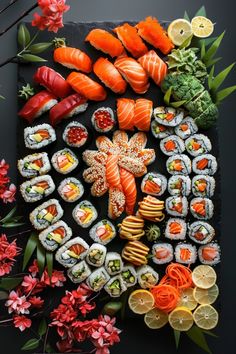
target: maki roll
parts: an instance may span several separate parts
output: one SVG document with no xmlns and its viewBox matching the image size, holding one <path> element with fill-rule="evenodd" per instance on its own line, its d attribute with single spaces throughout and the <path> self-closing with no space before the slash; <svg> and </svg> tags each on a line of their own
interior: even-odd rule
<svg viewBox="0 0 236 354">
<path fill-rule="evenodd" d="M 184 111 L 180 109 L 176 109 L 172 107 L 166 107 L 160 106 L 162 107 L 157 107 L 154 109 L 153 114 L 157 122 L 162 125 L 170 127 L 174 127 L 180 124 L 184 117 Z"/>
<path fill-rule="evenodd" d="M 171 240 L 184 240 L 186 237 L 187 226 L 185 221 L 179 218 L 172 218 L 170 219 L 169 219 L 166 225 L 165 233 L 165 237 Z"/>
<path fill-rule="evenodd" d="M 73 177 L 71 177 L 63 180 L 60 184 L 58 188 L 58 192 L 63 200 L 67 201 L 68 202 L 74 202 L 81 198 L 84 192 L 84 188 L 80 181 L 77 179 Z"/>
<path fill-rule="evenodd" d="M 50 199 L 39 206 L 33 210 L 30 214 L 30 220 L 35 229 L 40 230 L 42 230 L 53 224 L 57 221 L 62 217 L 64 212 L 59 203 L 56 199 Z"/>
<path fill-rule="evenodd" d="M 58 247 L 66 242 L 70 239 L 72 235 L 72 231 L 71 229 L 64 221 L 60 220 L 51 226 L 39 233 L 39 239 L 44 248 L 49 251 L 53 251 L 57 249 Z"/>
<path fill-rule="evenodd" d="M 88 137 L 88 132 L 85 126 L 84 126 L 78 122 L 74 121 L 67 125 L 63 133 L 63 139 L 66 143 L 68 145 L 72 147 L 79 147 L 83 146 L 86 142 Z"/>
<path fill-rule="evenodd" d="M 173 259 L 173 248 L 171 244 L 165 243 L 157 243 L 153 245 L 152 250 L 152 258 L 153 262 L 159 265 L 168 263 L 172 261 Z"/>
<path fill-rule="evenodd" d="M 43 124 L 32 127 L 28 127 L 24 129 L 24 136 L 25 146 L 30 149 L 40 149 L 48 145 L 56 140 L 56 134 L 54 129 L 48 124 Z"/>
<path fill-rule="evenodd" d="M 135 269 L 133 265 L 129 264 L 125 264 L 121 273 L 121 276 L 127 288 L 135 285 L 137 281 L 137 274 Z"/>
<path fill-rule="evenodd" d="M 55 185 L 50 175 L 46 175 L 42 176 L 36 177 L 32 179 L 21 184 L 20 188 L 21 194 L 25 201 L 28 202 L 34 202 L 38 201 L 51 194 L 55 189 Z"/>
<path fill-rule="evenodd" d="M 116 275 L 109 280 L 105 286 L 104 289 L 111 297 L 120 297 L 122 293 L 126 291 L 127 289 L 127 288 L 121 276 L 122 275 Z"/>
<path fill-rule="evenodd" d="M 107 252 L 106 247 L 98 243 L 95 243 L 91 245 L 86 256 L 86 262 L 95 267 L 101 267 L 103 264 L 105 260 L 106 254 Z"/>
<path fill-rule="evenodd" d="M 186 197 L 176 196 L 171 196 L 167 198 L 165 204 L 166 209 L 169 215 L 180 217 L 184 217 L 187 216 L 188 210 L 188 201 Z"/>
<path fill-rule="evenodd" d="M 186 139 L 185 143 L 186 149 L 190 155 L 194 156 L 194 157 L 198 156 L 202 154 L 205 154 L 211 151 L 212 147 L 211 143 L 208 137 L 202 134 L 195 134 Z"/>
<path fill-rule="evenodd" d="M 91 272 L 91 271 L 87 263 L 83 260 L 72 267 L 68 269 L 67 274 L 70 279 L 73 283 L 80 283 L 82 282 L 90 276 Z"/>
<path fill-rule="evenodd" d="M 142 192 L 147 194 L 156 196 L 160 196 L 165 192 L 167 185 L 167 180 L 165 176 L 161 174 L 159 174 L 155 172 L 148 172 L 144 177 L 141 184 L 141 188 Z"/>
<path fill-rule="evenodd" d="M 105 219 L 104 219 L 95 224 L 90 230 L 89 233 L 90 236 L 94 241 L 104 245 L 105 245 L 113 240 L 112 239 L 116 236 L 116 230 L 114 226 L 109 220 Z"/>
<path fill-rule="evenodd" d="M 36 177 L 40 175 L 44 175 L 48 173 L 51 169 L 50 160 L 49 162 L 48 154 L 44 152 L 40 153 L 37 153 L 29 155 L 28 155 L 22 159 L 18 160 L 18 168 L 19 172 L 23 177 L 27 178 L 31 178 Z"/>
<path fill-rule="evenodd" d="M 182 120 L 182 121 L 178 126 L 174 128 L 175 132 L 175 134 L 179 136 L 182 139 L 186 139 L 192 135 L 198 132 L 198 128 L 193 118 L 189 117 L 187 117 Z"/>
<path fill-rule="evenodd" d="M 216 173 L 217 169 L 217 163 L 216 159 L 213 155 L 209 154 L 205 154 L 196 157 L 193 159 L 192 164 L 193 172 L 197 174 L 209 175 L 213 175 Z"/>
<path fill-rule="evenodd" d="M 75 207 L 72 213 L 72 215 L 74 219 L 80 226 L 84 228 L 88 228 L 96 219 L 98 215 L 97 216 L 97 212 L 95 208 L 90 201 L 84 200 L 83 200 Z"/>
<path fill-rule="evenodd" d="M 177 154 L 181 154 L 185 149 L 185 145 L 182 139 L 179 137 L 175 135 L 171 135 L 161 140 L 160 144 L 160 148 L 163 153 L 168 156 L 176 155 Z"/>
<path fill-rule="evenodd" d="M 56 171 L 62 174 L 67 174 L 74 170 L 78 165 L 78 160 L 76 156 L 70 149 L 66 148 L 63 149 L 58 151 L 54 153 L 51 160 L 52 164 Z"/>
<path fill-rule="evenodd" d="M 211 242 L 215 235 L 215 231 L 213 227 L 209 224 L 203 221 L 196 221 L 189 225 L 189 229 L 188 234 L 189 238 L 199 244 L 206 244 L 210 242 Z"/>
<path fill-rule="evenodd" d="M 187 175 L 191 173 L 191 161 L 187 155 L 181 154 L 176 154 L 176 155 L 169 157 L 166 162 L 166 167 L 168 172 L 173 175 L 179 174 L 182 175 Z"/>
<path fill-rule="evenodd" d="M 206 198 L 196 197 L 198 198 L 193 198 L 190 203 L 190 210 L 192 214 L 196 219 L 205 220 L 211 219 L 213 215 L 214 210 L 214 206 L 211 200 L 207 198 Z"/>
<path fill-rule="evenodd" d="M 110 278 L 109 274 L 106 271 L 104 267 L 100 267 L 91 273 L 86 282 L 88 286 L 92 291 L 97 292 L 101 290 L 109 280 Z"/>
<path fill-rule="evenodd" d="M 105 268 L 109 275 L 115 275 L 121 272 L 123 268 L 123 262 L 120 255 L 116 252 L 108 252 L 106 256 L 105 264 Z"/>
<path fill-rule="evenodd" d="M 148 265 L 144 265 L 140 267 L 139 267 L 137 271 L 138 282 L 141 288 L 145 289 L 150 288 L 151 288 L 157 284 L 159 279 L 159 275 L 158 274 L 153 268 Z"/>
<path fill-rule="evenodd" d="M 212 177 L 205 175 L 198 175 L 192 178 L 192 193 L 197 197 L 211 197 L 214 195 L 215 185 L 215 179 Z"/>
<path fill-rule="evenodd" d="M 55 257 L 58 262 L 64 266 L 64 267 L 69 268 L 73 266 L 85 257 L 89 248 L 89 246 L 82 238 L 78 237 L 72 239 L 65 244 L 57 250 Z"/>
<path fill-rule="evenodd" d="M 155 120 L 154 119 L 151 123 L 151 131 L 154 137 L 160 139 L 166 138 L 167 137 L 173 134 L 173 129 L 169 127 L 163 126 L 165 125 L 160 124 Z"/>
<path fill-rule="evenodd" d="M 199 247 L 198 251 L 198 255 L 199 259 L 202 264 L 211 265 L 211 266 L 216 264 L 220 262 L 220 248 L 218 244 L 213 242 Z"/>
<path fill-rule="evenodd" d="M 168 181 L 168 192 L 172 195 L 176 195 L 187 196 L 190 194 L 191 190 L 191 181 L 189 177 L 187 176 L 177 175 L 173 175 L 175 176 L 171 176 Z"/>
<path fill-rule="evenodd" d="M 197 254 L 196 247 L 190 244 L 184 243 L 179 243 L 175 248 L 175 256 L 176 262 L 183 264 L 191 264 L 196 262 Z"/>
<path fill-rule="evenodd" d="M 114 127 L 116 123 L 116 122 L 113 111 L 111 108 L 107 107 L 101 107 L 94 111 L 94 112 L 91 119 L 92 124 L 95 130 L 100 133 L 106 133 L 112 130 Z"/>
</svg>

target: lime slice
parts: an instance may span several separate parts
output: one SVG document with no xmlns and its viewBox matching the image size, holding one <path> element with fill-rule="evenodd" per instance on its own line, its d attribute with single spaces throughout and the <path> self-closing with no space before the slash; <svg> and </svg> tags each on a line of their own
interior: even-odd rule
<svg viewBox="0 0 236 354">
<path fill-rule="evenodd" d="M 216 327 L 216 324 L 217 326 L 219 316 L 218 313 L 215 308 L 210 305 L 201 305 L 194 311 L 193 316 L 194 320 L 197 326 L 202 329 L 206 330 L 210 330 Z"/>
<path fill-rule="evenodd" d="M 200 265 L 195 268 L 192 273 L 192 279 L 194 284 L 198 287 L 204 289 L 208 289 L 212 287 L 216 282 L 217 277 L 215 272 L 213 268 L 211 266 L 205 265 Z"/>
<path fill-rule="evenodd" d="M 196 301 L 200 304 L 213 304 L 216 300 L 219 294 L 219 289 L 217 285 L 215 283 L 211 288 L 207 289 L 202 289 L 198 287 L 195 287 L 193 291 L 193 296 Z"/>
<path fill-rule="evenodd" d="M 201 16 L 196 16 L 198 17 L 194 17 L 191 22 L 192 30 L 194 36 L 201 38 L 205 38 L 210 36 L 213 32 L 214 30 L 214 26 L 212 22 L 212 21 L 205 17 Z"/>
<path fill-rule="evenodd" d="M 169 315 L 169 322 L 171 327 L 176 330 L 181 331 L 188 331 L 192 326 L 194 321 L 193 319 L 193 315 L 190 310 L 184 307 L 176 307 Z"/>
<path fill-rule="evenodd" d="M 190 310 L 194 310 L 198 304 L 193 295 L 193 288 L 190 288 L 183 290 L 181 294 L 180 299 L 177 305 L 178 306 L 183 307 L 181 306 L 188 308 Z"/>
<path fill-rule="evenodd" d="M 130 309 L 135 313 L 140 314 L 144 314 L 151 310 L 153 308 L 154 304 L 154 298 L 152 294 L 147 290 L 140 289 L 132 292 L 129 297 L 128 302 Z"/>
<path fill-rule="evenodd" d="M 170 24 L 167 31 L 169 37 L 173 43 L 174 44 L 177 46 L 181 46 L 187 39 L 191 37 L 192 33 L 192 27 L 189 21 L 188 21 L 184 19 L 177 19 L 170 23 Z"/>
<path fill-rule="evenodd" d="M 154 308 L 146 313 L 144 319 L 146 325 L 151 329 L 157 329 L 161 328 L 168 323 L 168 316 L 165 312 L 160 310 L 161 309 Z"/>
</svg>

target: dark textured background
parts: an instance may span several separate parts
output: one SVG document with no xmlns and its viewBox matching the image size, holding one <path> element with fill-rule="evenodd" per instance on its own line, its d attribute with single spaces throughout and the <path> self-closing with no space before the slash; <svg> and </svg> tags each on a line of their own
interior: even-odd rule
<svg viewBox="0 0 236 354">
<path fill-rule="evenodd" d="M 234 239 L 233 222 L 235 213 L 233 201 L 235 197 L 234 181 L 236 176 L 234 165 L 233 147 L 235 124 L 234 95 L 222 105 L 219 123 L 220 151 L 222 178 L 222 235 L 221 239 L 222 253 L 221 278 L 221 319 L 217 330 L 219 339 L 209 339 L 213 354 L 232 354 L 236 352 L 235 331 L 234 320 L 236 314 L 234 308 L 236 286 L 235 267 L 233 263 L 236 243 Z M 65 15 L 65 21 L 81 21 L 138 20 L 150 14 L 156 16 L 161 20 L 171 20 L 182 16 L 185 8 L 191 16 L 202 5 L 202 1 L 170 0 L 161 1 L 157 0 L 121 0 L 117 3 L 113 0 L 76 0 L 67 2 L 71 5 L 71 10 Z M 12 164 L 11 174 L 14 181 L 15 175 L 14 165 L 16 158 L 16 139 L 17 105 L 16 101 L 17 79 L 16 66 L 11 64 L 0 70 L 0 93 L 6 97 L 6 101 L 0 101 L 1 124 L 0 129 L 0 156 L 8 160 Z M 159 342 L 154 333 L 143 326 L 138 325 L 136 320 L 128 320 L 121 338 L 121 343 L 113 348 L 111 353 L 140 354 L 144 353 L 149 354 L 159 353 L 174 354 L 175 350 L 172 334 L 167 329 L 163 331 L 166 341 Z M 235 44 L 236 34 L 234 21 L 235 15 L 233 1 L 229 0 L 223 2 L 208 0 L 204 0 L 208 15 L 217 25 L 217 34 L 226 29 L 227 33 L 219 54 L 224 57 L 224 62 L 219 67 L 229 65 L 235 58 Z M 19 335 L 18 331 L 8 328 L 1 328 L 0 333 L 1 346 L 6 354 L 13 353 L 18 354 L 20 346 L 27 340 L 27 334 Z M 16 50 L 16 30 L 14 29 L 0 39 L 1 43 L 0 61 L 14 54 Z M 18 4 L 1 19 L 0 29 L 5 28 L 6 24 L 34 2 L 26 0 L 20 0 Z M 201 350 L 185 340 L 180 345 L 179 353 L 183 354 L 191 352 L 195 354 L 202 354 Z M 227 84 L 235 83 L 235 70 Z M 0 6 L 4 6 L 5 1 L 1 0 Z"/>
</svg>

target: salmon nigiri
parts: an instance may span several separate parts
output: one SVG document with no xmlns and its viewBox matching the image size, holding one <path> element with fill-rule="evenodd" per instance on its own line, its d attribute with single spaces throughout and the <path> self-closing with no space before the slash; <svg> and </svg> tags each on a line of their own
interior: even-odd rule
<svg viewBox="0 0 236 354">
<path fill-rule="evenodd" d="M 126 210 L 127 214 L 132 215 L 133 213 L 137 195 L 137 190 L 136 186 L 135 179 L 134 175 L 130 172 L 123 168 L 120 168 L 120 173 L 121 183 L 125 197 L 126 203 Z"/>
<path fill-rule="evenodd" d="M 142 66 L 147 73 L 154 81 L 157 85 L 160 85 L 167 73 L 167 66 L 165 62 L 160 58 L 154 50 L 150 50 L 150 51 L 138 59 L 138 61 Z"/>
<path fill-rule="evenodd" d="M 120 186 L 120 176 L 118 164 L 118 155 L 112 154 L 111 153 L 108 157 L 106 164 L 106 179 L 109 186 L 119 188 Z"/>
<path fill-rule="evenodd" d="M 133 130 L 134 124 L 134 115 L 135 101 L 131 99 L 127 98 L 121 98 L 117 99 L 117 116 L 120 130 Z"/>
<path fill-rule="evenodd" d="M 122 77 L 118 70 L 116 68 L 108 59 L 100 57 L 95 63 L 93 67 L 94 72 L 104 84 L 116 93 L 121 94 L 125 92 L 127 85 L 125 81 Z"/>
<path fill-rule="evenodd" d="M 123 44 L 126 49 L 131 53 L 133 57 L 137 58 L 145 54 L 148 50 L 148 49 L 137 32 L 137 29 L 127 23 L 125 23 L 121 26 L 119 26 L 114 29 L 114 31 L 117 35 L 120 40 Z"/>
<path fill-rule="evenodd" d="M 85 41 L 89 41 L 91 45 L 97 49 L 102 51 L 107 54 L 108 54 L 112 57 L 116 57 L 120 55 L 121 55 L 124 50 L 123 46 L 120 41 L 116 38 L 110 33 L 105 30 L 101 29 L 94 29 L 89 32 L 89 33 L 85 39 Z"/>
<path fill-rule="evenodd" d="M 59 47 L 54 50 L 54 61 L 59 63 L 68 68 L 73 69 L 87 73 L 91 72 L 92 68 L 92 61 L 90 57 L 85 53 L 79 49 L 70 47 Z"/>
<path fill-rule="evenodd" d="M 121 57 L 116 60 L 114 64 L 124 78 L 130 85 L 135 92 L 140 94 L 144 94 L 148 89 L 149 85 L 148 80 L 148 76 L 143 68 L 135 59 L 128 57 Z"/>
<path fill-rule="evenodd" d="M 153 102 L 150 100 L 149 100 L 142 98 L 138 98 L 135 103 L 134 116 L 134 125 L 140 130 L 145 131 L 149 131 L 150 127 L 151 119 L 153 108 Z"/>
<path fill-rule="evenodd" d="M 105 90 L 101 85 L 90 78 L 86 75 L 81 73 L 73 72 L 71 73 L 70 73 L 66 80 L 76 92 L 80 93 L 83 96 L 90 100 L 99 101 L 105 100 L 107 95 Z"/>
</svg>

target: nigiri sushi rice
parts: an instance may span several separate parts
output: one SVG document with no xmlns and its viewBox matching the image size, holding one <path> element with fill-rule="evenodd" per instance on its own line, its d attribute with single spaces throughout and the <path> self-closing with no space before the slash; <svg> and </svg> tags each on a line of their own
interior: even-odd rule
<svg viewBox="0 0 236 354">
<path fill-rule="evenodd" d="M 179 243 L 175 248 L 175 256 L 176 262 L 183 264 L 191 264 L 196 262 L 197 257 L 197 253 L 196 246 L 186 243 Z"/>
<path fill-rule="evenodd" d="M 87 263 L 83 260 L 72 267 L 68 269 L 67 274 L 70 279 L 73 283 L 80 283 L 87 279 L 91 273 L 91 270 Z"/>
<path fill-rule="evenodd" d="M 86 200 L 83 200 L 75 207 L 72 213 L 72 215 L 77 224 L 84 228 L 88 228 L 97 218 L 98 215 L 96 210 L 95 208 L 90 201 Z"/>
<path fill-rule="evenodd" d="M 64 266 L 64 267 L 69 268 L 73 266 L 81 260 L 83 260 L 85 257 L 89 248 L 89 246 L 83 239 L 79 237 L 75 237 L 69 241 L 57 250 L 55 257 L 58 262 Z"/>
<path fill-rule="evenodd" d="M 198 255 L 199 259 L 202 264 L 213 265 L 214 265 L 220 262 L 220 248 L 218 244 L 213 242 L 199 247 L 198 251 Z"/>
<path fill-rule="evenodd" d="M 137 273 L 133 265 L 129 264 L 125 264 L 121 273 L 122 278 L 127 288 L 133 286 L 137 283 Z"/>
<path fill-rule="evenodd" d="M 109 274 L 107 272 L 104 267 L 101 267 L 93 271 L 87 279 L 86 282 L 88 286 L 92 291 L 97 292 L 101 290 L 109 280 L 110 278 Z"/>
<path fill-rule="evenodd" d="M 105 263 L 105 268 L 109 275 L 113 276 L 114 275 L 118 274 L 122 271 L 123 267 L 123 262 L 119 253 L 115 252 L 108 252 L 106 256 Z"/>
<path fill-rule="evenodd" d="M 105 260 L 107 251 L 106 247 L 98 243 L 93 243 L 90 247 L 86 256 L 86 259 L 87 263 L 95 267 L 101 267 L 103 264 Z"/>
<path fill-rule="evenodd" d="M 42 204 L 36 208 L 31 212 L 29 217 L 31 222 L 35 229 L 40 230 L 42 230 L 53 224 L 57 221 L 63 216 L 64 212 L 61 206 L 58 201 L 58 200 L 54 199 L 50 199 Z"/>
<path fill-rule="evenodd" d="M 58 151 L 54 153 L 51 160 L 52 164 L 56 171 L 62 174 L 67 174 L 74 170 L 78 165 L 78 160 L 76 156 L 70 149 L 66 148 L 63 149 Z"/>
<path fill-rule="evenodd" d="M 50 175 L 43 175 L 45 176 L 41 176 L 33 178 L 32 179 L 25 182 L 20 185 L 20 190 L 21 194 L 25 201 L 26 202 L 35 202 L 40 200 L 54 192 L 55 188 L 55 185 Z"/>
<path fill-rule="evenodd" d="M 154 119 L 151 123 L 151 131 L 154 137 L 159 139 L 163 139 L 173 134 L 173 128 L 168 127 L 163 125 L 159 123 Z"/>
<path fill-rule="evenodd" d="M 64 221 L 60 220 L 59 221 L 42 231 L 39 235 L 39 239 L 44 248 L 49 251 L 53 251 L 55 250 L 61 245 L 68 241 L 72 236 L 72 230 Z"/>
<path fill-rule="evenodd" d="M 165 237 L 171 240 L 184 240 L 186 237 L 187 226 L 185 221 L 179 218 L 170 218 L 167 222 L 165 230 Z"/>
<path fill-rule="evenodd" d="M 126 285 L 121 276 L 122 275 L 117 275 L 113 277 L 105 284 L 104 290 L 112 297 L 120 297 L 122 293 L 126 291 L 127 289 Z"/>
<path fill-rule="evenodd" d="M 141 184 L 141 189 L 143 193 L 147 193 L 147 194 L 156 196 L 160 196 L 165 192 L 167 185 L 167 180 L 165 176 L 161 174 L 154 172 L 148 172 L 144 177 Z"/>
<path fill-rule="evenodd" d="M 171 135 L 161 140 L 160 144 L 160 148 L 163 153 L 168 156 L 171 156 L 177 154 L 182 154 L 185 149 L 185 145 L 182 139 L 180 138 L 176 135 Z"/>
<path fill-rule="evenodd" d="M 104 245 L 105 245 L 113 240 L 112 239 L 116 236 L 116 230 L 114 226 L 109 220 L 105 219 L 104 219 L 95 224 L 90 230 L 89 233 L 90 236 L 94 241 Z"/>
<path fill-rule="evenodd" d="M 208 198 L 207 198 L 195 197 L 197 198 L 193 198 L 190 203 L 190 210 L 192 214 L 196 219 L 205 220 L 211 219 L 213 215 L 214 211 L 214 206 L 212 201 Z"/>
<path fill-rule="evenodd" d="M 166 107 L 160 106 L 162 107 L 156 107 L 153 112 L 153 114 L 157 122 L 162 125 L 170 127 L 174 127 L 180 124 L 184 117 L 184 113 L 183 110 L 179 109 L 176 109 L 172 107 Z"/>
<path fill-rule="evenodd" d="M 175 176 L 171 176 L 168 181 L 168 190 L 169 194 L 174 195 L 178 195 L 187 196 L 190 194 L 191 190 L 191 181 L 189 177 L 188 176 L 178 175 L 173 175 Z"/>
<path fill-rule="evenodd" d="M 157 264 L 159 265 L 162 264 L 170 263 L 173 259 L 173 248 L 171 244 L 167 243 L 157 243 L 153 245 L 152 250 L 152 261 Z"/>
<path fill-rule="evenodd" d="M 192 192 L 194 196 L 199 197 L 211 197 L 214 195 L 215 187 L 215 180 L 213 177 L 205 175 L 196 175 L 198 176 L 194 176 L 192 180 Z"/>
<path fill-rule="evenodd" d="M 114 127 L 116 123 L 116 122 L 113 111 L 111 108 L 107 107 L 101 107 L 94 111 L 94 112 L 91 119 L 92 123 L 93 126 L 96 131 L 100 133 L 106 133 L 112 130 Z"/>
<path fill-rule="evenodd" d="M 202 134 L 194 134 L 185 140 L 185 143 L 186 149 L 190 155 L 194 156 L 194 157 L 198 156 L 202 154 L 205 154 L 210 152 L 212 148 L 212 145 L 208 137 Z"/>
<path fill-rule="evenodd" d="M 203 221 L 196 221 L 189 225 L 189 228 L 188 235 L 190 239 L 199 244 L 206 244 L 210 242 L 211 242 L 215 235 L 215 231 L 213 227 L 208 223 Z"/>
<path fill-rule="evenodd" d="M 173 175 L 179 174 L 184 175 L 189 175 L 191 172 L 191 161 L 187 155 L 183 154 L 177 154 L 173 156 L 171 156 L 169 157 L 166 162 L 166 167 L 168 172 Z"/>
<path fill-rule="evenodd" d="M 83 146 L 86 142 L 88 138 L 88 132 L 85 126 L 76 121 L 72 121 L 74 122 L 70 122 L 66 127 L 63 133 L 63 139 L 66 143 L 68 145 L 72 147 L 79 147 Z"/>
<path fill-rule="evenodd" d="M 216 159 L 213 155 L 209 154 L 204 154 L 194 158 L 192 162 L 192 168 L 194 173 L 199 174 L 209 175 L 213 175 L 216 173 L 217 169 L 217 163 Z"/>
<path fill-rule="evenodd" d="M 25 156 L 23 159 L 18 160 L 18 168 L 19 172 L 23 177 L 27 178 L 31 178 L 36 177 L 40 175 L 44 175 L 48 173 L 51 169 L 50 161 L 49 160 L 48 155 L 45 151 L 41 153 L 37 153 Z"/>
<path fill-rule="evenodd" d="M 186 139 L 192 135 L 198 132 L 198 128 L 193 118 L 189 117 L 185 117 L 180 124 L 174 128 L 175 134 L 179 136 L 182 139 Z"/>
<path fill-rule="evenodd" d="M 84 188 L 82 184 L 78 179 L 73 177 L 69 177 L 69 178 L 64 179 L 60 184 L 58 188 L 58 192 L 62 199 L 68 202 L 74 202 L 81 198 L 84 193 Z"/>
<path fill-rule="evenodd" d="M 44 123 L 33 127 L 28 127 L 24 129 L 24 136 L 25 146 L 30 149 L 40 149 L 50 144 L 56 140 L 56 134 L 54 129 L 48 124 Z"/>
<path fill-rule="evenodd" d="M 166 210 L 169 215 L 180 217 L 184 217 L 187 216 L 188 210 L 188 201 L 186 197 L 176 196 L 171 196 L 167 198 L 166 197 L 165 206 Z"/>
<path fill-rule="evenodd" d="M 138 282 L 141 288 L 146 289 L 151 288 L 157 284 L 159 279 L 159 275 L 158 274 L 153 268 L 148 265 L 143 265 L 137 269 L 137 272 Z"/>
</svg>

